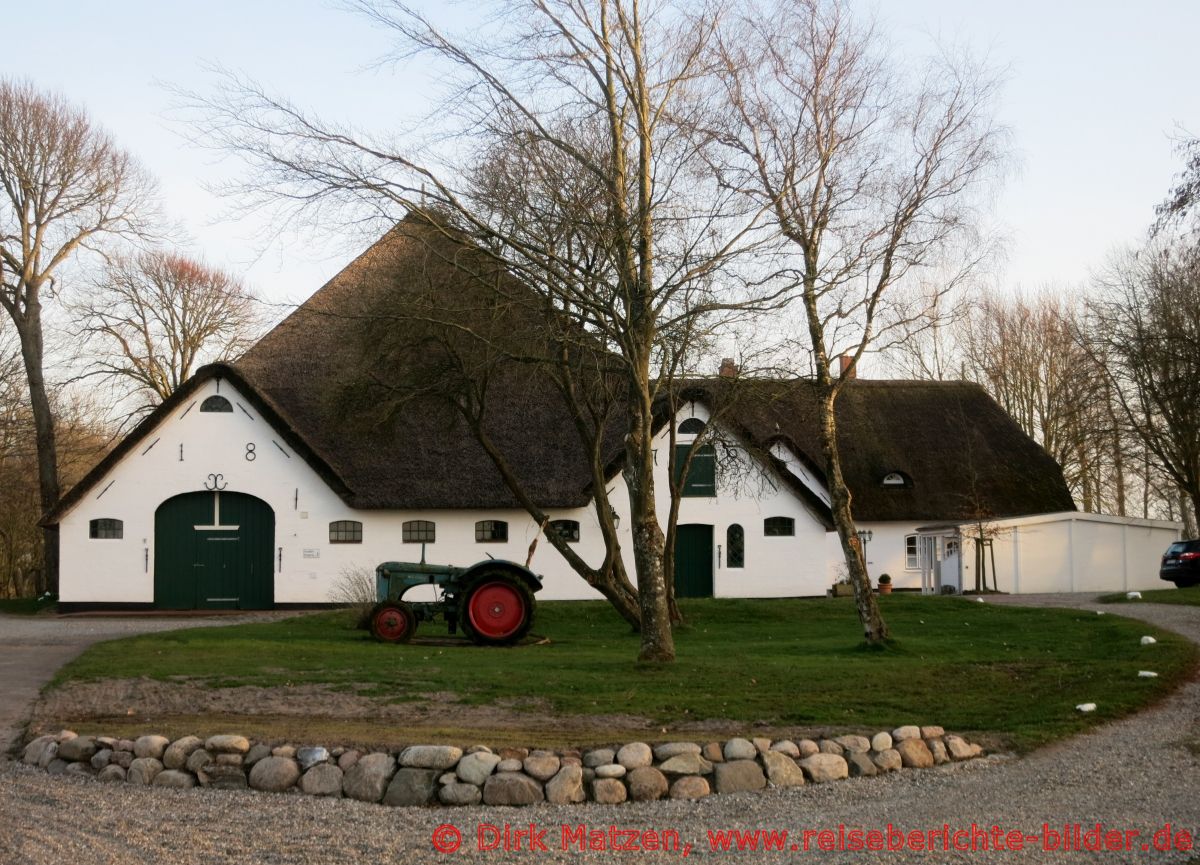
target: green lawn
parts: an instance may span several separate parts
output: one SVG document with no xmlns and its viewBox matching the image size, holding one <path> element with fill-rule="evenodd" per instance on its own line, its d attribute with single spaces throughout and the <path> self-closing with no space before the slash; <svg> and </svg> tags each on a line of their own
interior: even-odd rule
<svg viewBox="0 0 1200 865">
<path fill-rule="evenodd" d="M 155 678 L 188 677 L 215 686 L 322 683 L 392 700 L 419 699 L 420 694 L 451 691 L 463 702 L 478 704 L 532 697 L 560 713 L 622 712 L 650 717 L 665 726 L 705 717 L 778 726 L 836 725 L 841 728 L 885 728 L 904 723 L 937 723 L 956 730 L 995 732 L 1018 748 L 1032 747 L 1133 710 L 1164 695 L 1190 674 L 1196 662 L 1196 648 L 1180 637 L 1118 616 L 1054 609 L 1025 609 L 956 599 L 893 595 L 880 600 L 897 643 L 885 652 L 862 648 L 851 599 L 684 601 L 688 624 L 677 636 L 678 662 L 664 667 L 636 663 L 637 639 L 603 603 L 542 603 L 534 630 L 549 642 L 504 650 L 455 645 L 381 645 L 353 628 L 346 612 L 325 613 L 274 623 L 176 631 L 98 644 L 61 670 L 54 683 L 143 676 Z M 1082 702 L 1097 702 L 1098 712 L 1083 717 L 1073 707 Z M 1143 648 L 1138 639 L 1150 632 L 1159 642 Z M 426 624 L 420 634 L 445 634 L 441 627 Z M 1142 668 L 1159 672 L 1158 679 L 1137 678 Z"/>
<path fill-rule="evenodd" d="M 1200 606 L 1200 586 L 1185 588 L 1172 588 L 1141 591 L 1142 599 L 1129 601 L 1125 592 L 1109 594 L 1100 597 L 1098 602 L 1107 604 L 1116 603 L 1149 603 Z"/>
<path fill-rule="evenodd" d="M 19 615 L 34 615 L 54 605 L 57 601 L 53 600 L 42 601 L 36 598 L 20 598 L 16 599 L 0 599 L 0 613 Z"/>
</svg>

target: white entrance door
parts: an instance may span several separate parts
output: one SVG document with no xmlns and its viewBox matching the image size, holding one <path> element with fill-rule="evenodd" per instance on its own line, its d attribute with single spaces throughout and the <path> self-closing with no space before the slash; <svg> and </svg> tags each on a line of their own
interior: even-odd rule
<svg viewBox="0 0 1200 865">
<path fill-rule="evenodd" d="M 953 585 L 957 591 L 961 592 L 960 542 L 956 539 L 948 538 L 944 540 L 944 552 L 940 570 L 940 585 Z"/>
</svg>

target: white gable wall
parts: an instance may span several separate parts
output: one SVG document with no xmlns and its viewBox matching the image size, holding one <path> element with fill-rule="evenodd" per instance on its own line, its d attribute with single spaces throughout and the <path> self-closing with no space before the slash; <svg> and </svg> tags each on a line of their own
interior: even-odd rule
<svg viewBox="0 0 1200 865">
<path fill-rule="evenodd" d="M 679 524 L 712 524 L 714 537 L 714 594 L 719 597 L 780 597 L 822 594 L 827 586 L 825 576 L 825 528 L 791 488 L 735 444 L 730 452 L 726 446 L 731 437 L 721 436 L 726 443 L 718 443 L 717 497 L 683 497 L 680 505 Z M 670 504 L 669 467 L 670 430 L 665 426 L 655 440 L 657 464 L 656 477 L 657 508 L 665 531 Z M 745 535 L 745 567 L 728 568 L 727 531 L 734 524 L 742 525 Z M 764 519 L 779 516 L 793 518 L 797 534 L 791 537 L 765 537 Z M 702 404 L 687 405 L 675 420 L 676 425 L 693 416 L 707 422 L 711 416 Z M 622 485 L 613 502 L 628 502 Z M 677 436 L 677 444 L 691 444 L 693 436 Z"/>
</svg>

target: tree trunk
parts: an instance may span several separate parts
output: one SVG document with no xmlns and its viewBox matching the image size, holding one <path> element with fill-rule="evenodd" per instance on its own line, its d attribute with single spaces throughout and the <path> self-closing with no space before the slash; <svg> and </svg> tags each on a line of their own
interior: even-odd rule
<svg viewBox="0 0 1200 865">
<path fill-rule="evenodd" d="M 637 578 L 638 597 L 641 613 L 641 646 L 639 660 L 670 663 L 675 655 L 664 563 L 665 538 L 656 513 L 655 500 L 651 405 L 647 398 L 649 388 L 639 388 L 636 382 L 631 382 L 631 400 L 638 408 L 626 442 L 625 477 L 629 493 L 631 529 Z"/>
<path fill-rule="evenodd" d="M 1184 530 L 1185 539 L 1197 539 L 1197 515 L 1200 515 L 1200 492 L 1193 491 L 1190 495 L 1181 490 L 1179 497 L 1179 504 Z"/>
<path fill-rule="evenodd" d="M 18 332 L 26 372 L 35 431 L 41 513 L 43 517 L 59 501 L 60 493 L 57 459 L 55 423 L 44 378 L 44 352 L 40 305 L 37 287 L 27 285 L 25 309 L 22 315 L 12 317 Z M 56 527 L 48 527 L 43 530 L 43 573 L 42 582 L 46 590 L 57 593 L 59 588 L 58 575 L 58 532 Z"/>
<path fill-rule="evenodd" d="M 828 389 L 819 401 L 820 410 L 821 440 L 833 518 L 848 569 L 849 580 L 853 588 L 857 611 L 864 630 L 864 636 L 869 644 L 878 645 L 890 636 L 882 617 L 870 581 L 852 515 L 850 493 L 844 482 L 836 440 L 835 394 Z"/>
</svg>

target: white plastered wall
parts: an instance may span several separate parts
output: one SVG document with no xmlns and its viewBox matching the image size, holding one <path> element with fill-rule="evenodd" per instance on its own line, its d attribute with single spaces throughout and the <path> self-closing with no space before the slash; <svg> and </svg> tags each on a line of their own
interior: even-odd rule
<svg viewBox="0 0 1200 865">
<path fill-rule="evenodd" d="M 524 511 L 514 509 L 393 511 L 354 510 L 342 501 L 227 380 L 206 382 L 105 475 L 60 521 L 61 599 L 76 603 L 149 603 L 153 601 L 154 523 L 156 507 L 174 495 L 207 489 L 217 477 L 226 490 L 252 495 L 265 501 L 275 513 L 275 603 L 327 603 L 342 573 L 355 567 L 372 572 L 381 561 L 418 561 L 421 545 L 402 543 L 402 523 L 415 518 L 436 522 L 436 541 L 425 548 L 429 563 L 467 565 L 489 556 L 523 562 L 539 529 Z M 717 497 L 683 499 L 679 522 L 711 524 L 714 536 L 714 591 L 718 596 L 761 597 L 822 594 L 826 585 L 825 529 L 790 488 L 756 464 L 743 459 L 740 470 L 719 476 Z M 545 579 L 541 599 L 578 599 L 599 597 L 542 537 L 530 566 Z M 582 538 L 575 548 L 586 561 L 599 564 L 604 553 L 592 507 L 553 511 L 551 517 L 579 520 Z M 656 438 L 658 509 L 665 527 L 668 510 L 668 429 Z M 727 529 L 736 522 L 745 529 L 745 568 L 728 568 L 725 554 Z M 335 544 L 328 542 L 329 522 L 355 519 L 363 524 L 363 543 Z M 509 540 L 504 543 L 476 543 L 475 521 L 494 518 L 509 522 Z M 99 517 L 123 520 L 122 540 L 89 539 L 89 522 Z M 795 537 L 764 537 L 762 520 L 775 515 L 795 519 Z M 200 413 L 200 402 L 218 391 L 234 403 L 233 413 Z M 611 497 L 618 514 L 629 516 L 623 479 L 614 479 Z M 624 559 L 633 579 L 632 546 L 627 518 L 622 526 Z M 431 588 L 410 593 L 413 600 L 432 598 Z M 689 408 L 688 414 L 707 419 L 700 405 Z"/>
</svg>

